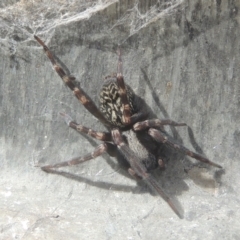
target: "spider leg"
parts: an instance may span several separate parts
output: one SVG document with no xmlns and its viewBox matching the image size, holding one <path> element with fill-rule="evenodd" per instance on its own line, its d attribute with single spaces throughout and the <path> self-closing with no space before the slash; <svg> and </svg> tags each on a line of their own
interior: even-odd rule
<svg viewBox="0 0 240 240">
<path fill-rule="evenodd" d="M 147 116 L 147 113 L 143 112 L 139 112 L 132 115 L 131 114 L 131 110 L 127 95 L 127 91 L 126 86 L 124 81 L 122 63 L 121 53 L 120 48 L 117 53 L 119 58 L 118 57 L 117 76 L 117 81 L 119 92 L 118 90 L 119 94 L 123 107 L 123 123 L 127 126 L 131 124 L 135 123 L 145 116 Z"/>
<path fill-rule="evenodd" d="M 68 126 L 72 128 L 78 132 L 87 134 L 88 135 L 98 140 L 111 142 L 112 140 L 111 134 L 108 132 L 101 132 L 95 131 L 82 125 L 75 122 L 73 120 L 70 116 L 65 113 L 63 113 L 61 112 L 60 114 L 64 119 Z"/>
<path fill-rule="evenodd" d="M 128 168 L 128 173 L 137 181 L 142 180 L 142 178 L 138 176 L 132 168 Z"/>
<path fill-rule="evenodd" d="M 82 157 L 76 157 L 71 159 L 67 161 L 65 161 L 51 165 L 48 165 L 41 167 L 42 170 L 46 172 L 51 172 L 51 169 L 54 168 L 59 168 L 67 166 L 77 165 L 86 161 L 88 161 L 97 157 L 101 155 L 106 152 L 107 152 L 111 155 L 112 155 L 111 151 L 114 150 L 114 145 L 109 143 L 102 143 L 95 148 L 93 152 L 86 155 Z"/>
<path fill-rule="evenodd" d="M 171 138 L 167 136 L 163 133 L 156 129 L 152 128 L 151 127 L 148 131 L 149 135 L 153 137 L 157 142 L 162 143 L 168 144 L 168 145 L 181 152 L 182 152 L 187 155 L 200 161 L 216 167 L 221 168 L 223 167 L 213 162 L 206 158 L 201 155 L 191 151 L 185 147 L 179 144 L 176 144 L 172 139 L 168 139 Z"/>
<path fill-rule="evenodd" d="M 129 102 L 127 98 L 127 92 L 122 72 L 122 63 L 121 52 L 119 48 L 118 53 L 118 59 L 117 76 L 117 82 L 119 90 L 119 94 L 123 105 L 123 120 L 126 125 L 129 125 L 131 122 L 131 113 L 130 106 Z"/>
<path fill-rule="evenodd" d="M 109 127 L 109 123 L 108 122 L 90 97 L 84 91 L 80 86 L 76 86 L 75 81 L 74 83 L 75 78 L 70 76 L 66 74 L 62 67 L 60 65 L 55 59 L 52 53 L 49 49 L 45 44 L 38 36 L 34 35 L 34 37 L 37 41 L 43 48 L 47 56 L 51 62 L 55 70 L 62 79 L 64 83 L 68 86 L 76 97 L 89 112 L 93 115 L 106 126 Z"/>
<path fill-rule="evenodd" d="M 186 126 L 186 123 L 178 123 L 169 119 L 162 119 L 164 120 L 156 119 L 150 119 L 152 120 L 147 120 L 140 122 L 138 122 L 132 126 L 135 131 L 139 131 L 144 130 L 148 128 L 157 127 L 161 127 L 165 125 L 178 126 Z"/>
<path fill-rule="evenodd" d="M 141 178 L 154 190 L 164 199 L 179 218 L 183 218 L 182 217 L 176 206 L 173 203 L 170 197 L 167 196 L 167 195 L 161 188 L 157 182 L 147 171 L 147 170 L 143 164 L 141 164 L 141 161 L 128 146 L 123 140 L 123 139 L 119 130 L 117 129 L 113 129 L 112 132 L 111 130 L 112 134 L 113 141 L 117 146 L 121 154 L 126 158 L 129 163 L 131 167 L 129 171 L 131 175 L 135 176 L 135 175 Z"/>
</svg>

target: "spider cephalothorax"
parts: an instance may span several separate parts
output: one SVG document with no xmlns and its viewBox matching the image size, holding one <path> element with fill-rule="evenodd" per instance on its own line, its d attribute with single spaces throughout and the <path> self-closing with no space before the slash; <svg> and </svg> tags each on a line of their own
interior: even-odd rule
<svg viewBox="0 0 240 240">
<path fill-rule="evenodd" d="M 82 157 L 77 157 L 67 161 L 58 163 L 51 165 L 43 166 L 42 169 L 47 172 L 51 172 L 53 168 L 58 168 L 66 166 L 75 165 L 79 164 L 97 157 L 106 152 L 110 155 L 115 157 L 127 167 L 129 173 L 137 179 L 142 179 L 164 199 L 178 216 L 182 219 L 182 216 L 177 208 L 161 188 L 158 183 L 151 175 L 151 171 L 158 166 L 162 166 L 166 156 L 162 151 L 162 147 L 167 145 L 191 157 L 216 167 L 220 168 L 222 167 L 199 154 L 191 151 L 183 146 L 176 143 L 171 137 L 166 134 L 163 127 L 164 125 L 181 126 L 185 126 L 185 123 L 178 123 L 169 119 L 161 120 L 157 119 L 151 110 L 146 104 L 144 100 L 134 93 L 132 89 L 124 83 L 124 79 L 122 73 L 122 63 L 120 50 L 118 53 L 119 57 L 116 77 L 115 75 L 106 79 L 100 91 L 99 109 L 92 100 L 76 82 L 74 78 L 66 74 L 62 67 L 57 62 L 48 48 L 38 36 L 33 36 L 43 48 L 46 54 L 50 60 L 55 70 L 65 83 L 73 92 L 76 97 L 90 113 L 94 115 L 108 130 L 107 132 L 101 132 L 95 131 L 75 122 L 67 115 L 63 113 L 61 114 L 69 126 L 79 132 L 87 134 L 94 138 L 103 142 L 91 153 Z"/>
</svg>

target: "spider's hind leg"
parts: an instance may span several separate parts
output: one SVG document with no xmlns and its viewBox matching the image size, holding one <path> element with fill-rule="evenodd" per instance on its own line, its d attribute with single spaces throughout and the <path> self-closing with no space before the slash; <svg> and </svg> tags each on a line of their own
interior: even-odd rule
<svg viewBox="0 0 240 240">
<path fill-rule="evenodd" d="M 122 104 L 123 108 L 122 117 L 122 121 L 125 126 L 136 123 L 138 121 L 146 115 L 146 113 L 141 111 L 137 113 L 132 114 L 132 110 L 130 105 L 133 105 L 133 102 L 130 103 L 129 100 L 132 97 L 129 95 L 133 94 L 134 96 L 134 92 L 131 90 L 131 91 L 132 93 L 127 92 L 130 91 L 129 88 L 127 91 L 127 88 L 124 81 L 122 63 L 121 52 L 122 51 L 118 50 L 118 54 L 119 58 L 118 57 L 117 75 L 116 80 L 117 78 L 118 91 Z"/>
<path fill-rule="evenodd" d="M 185 123 L 178 123 L 170 119 L 162 119 L 164 120 L 156 119 L 149 119 L 151 120 L 147 120 L 140 122 L 136 122 L 138 123 L 134 124 L 133 128 L 135 131 L 139 131 L 147 129 L 147 128 L 162 127 L 165 125 L 176 126 L 187 126 L 187 124 Z"/>
<path fill-rule="evenodd" d="M 191 151 L 185 147 L 179 144 L 177 144 L 171 139 L 159 130 L 152 128 L 151 127 L 148 131 L 149 135 L 153 137 L 157 142 L 166 144 L 183 153 L 187 155 L 200 161 L 216 167 L 221 168 L 223 167 L 213 162 L 206 158 L 201 155 Z"/>
<path fill-rule="evenodd" d="M 119 130 L 118 129 L 114 129 L 110 132 L 112 133 L 113 142 L 114 142 L 121 153 L 125 157 L 128 162 L 130 166 L 129 170 L 128 171 L 131 175 L 140 179 L 142 179 L 154 190 L 166 201 L 173 211 L 177 214 L 179 218 L 182 218 L 182 215 L 171 199 L 162 189 L 159 185 L 157 181 L 152 177 L 150 173 L 148 173 L 146 167 L 142 164 L 141 159 L 139 159 L 129 147 L 123 140 L 123 138 Z"/>
<path fill-rule="evenodd" d="M 38 36 L 34 35 L 34 37 L 37 41 L 43 48 L 47 56 L 51 62 L 53 66 L 53 67 L 57 73 L 61 78 L 65 84 L 69 87 L 76 97 L 87 110 L 106 126 L 108 127 L 109 123 L 97 107 L 93 101 L 81 87 L 76 85 L 75 79 L 74 77 L 67 74 L 65 72 L 59 63 L 57 62 L 52 53 L 49 49 L 45 44 Z"/>
<path fill-rule="evenodd" d="M 68 126 L 72 128 L 78 132 L 86 134 L 98 140 L 102 141 L 106 141 L 111 142 L 112 140 L 111 134 L 108 132 L 102 132 L 94 131 L 93 129 L 89 128 L 86 127 L 82 125 L 75 122 L 70 116 L 65 113 L 61 112 L 60 114 L 63 118 Z"/>
<path fill-rule="evenodd" d="M 119 94 L 123 105 L 123 121 L 125 125 L 129 125 L 131 122 L 131 114 L 130 105 L 127 96 L 127 92 L 122 71 L 123 71 L 122 67 L 122 63 L 121 52 L 119 48 L 118 51 L 118 58 L 117 75 L 117 82 L 119 90 Z"/>
<path fill-rule="evenodd" d="M 102 143 L 95 148 L 94 151 L 82 157 L 76 157 L 69 160 L 50 165 L 48 165 L 41 167 L 42 170 L 46 172 L 51 172 L 51 169 L 64 167 L 69 166 L 77 165 L 86 161 L 92 160 L 93 159 L 101 155 L 106 152 L 110 154 L 108 155 L 114 155 L 115 150 L 115 146 L 113 144 L 109 143 Z"/>
</svg>

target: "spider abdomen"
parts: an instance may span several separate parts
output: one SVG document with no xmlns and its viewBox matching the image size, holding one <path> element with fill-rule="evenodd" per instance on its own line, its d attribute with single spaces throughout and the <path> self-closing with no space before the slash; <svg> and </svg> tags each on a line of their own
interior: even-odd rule
<svg viewBox="0 0 240 240">
<path fill-rule="evenodd" d="M 100 110 L 104 116 L 113 126 L 122 128 L 126 126 L 125 125 L 123 119 L 123 106 L 119 92 L 118 86 L 115 78 L 111 79 L 109 79 L 105 81 L 100 91 L 99 98 L 100 101 L 99 106 Z M 129 102 L 131 114 L 135 113 L 134 112 L 133 102 L 134 100 L 134 95 L 135 95 L 132 89 L 127 85 L 126 84 L 127 96 Z"/>
</svg>

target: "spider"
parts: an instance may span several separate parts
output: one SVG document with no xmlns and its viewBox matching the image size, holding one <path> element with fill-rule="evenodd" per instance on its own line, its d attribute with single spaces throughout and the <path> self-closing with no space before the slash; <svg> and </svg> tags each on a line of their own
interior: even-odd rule
<svg viewBox="0 0 240 240">
<path fill-rule="evenodd" d="M 164 125 L 179 126 L 186 126 L 186 123 L 178 123 L 169 119 L 160 120 L 156 118 L 154 114 L 142 98 L 135 94 L 129 85 L 125 84 L 122 72 L 122 61 L 120 49 L 118 55 L 117 74 L 106 77 L 100 91 L 99 102 L 99 109 L 93 101 L 77 83 L 74 77 L 67 75 L 59 63 L 58 63 L 49 49 L 39 37 L 35 35 L 34 37 L 43 48 L 53 67 L 57 73 L 77 98 L 89 112 L 93 115 L 105 126 L 108 131 L 104 132 L 95 131 L 75 122 L 66 113 L 61 113 L 67 124 L 78 132 L 86 134 L 103 142 L 95 148 L 93 152 L 82 157 L 77 157 L 67 161 L 41 167 L 45 172 L 49 172 L 53 169 L 80 164 L 81 163 L 95 158 L 106 152 L 111 156 L 117 158 L 120 163 L 124 163 L 130 175 L 137 180 L 143 180 L 164 199 L 179 218 L 184 218 L 171 199 L 162 189 L 157 181 L 151 176 L 151 171 L 159 167 L 164 167 L 164 155 L 162 152 L 162 146 L 167 145 L 174 149 L 200 161 L 221 169 L 220 165 L 213 162 L 201 155 L 191 151 L 178 143 L 165 132 Z"/>
</svg>

